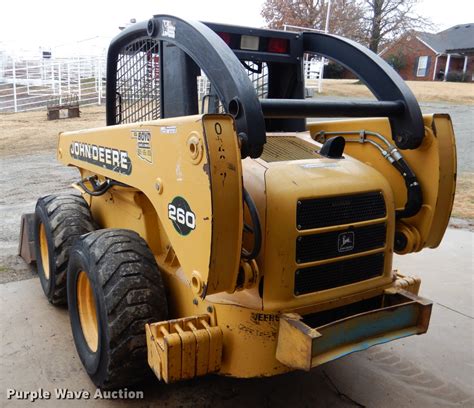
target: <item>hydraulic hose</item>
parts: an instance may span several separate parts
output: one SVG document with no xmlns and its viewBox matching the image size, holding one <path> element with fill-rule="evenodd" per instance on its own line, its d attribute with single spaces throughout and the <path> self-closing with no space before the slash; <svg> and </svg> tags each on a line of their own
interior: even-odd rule
<svg viewBox="0 0 474 408">
<path fill-rule="evenodd" d="M 107 192 L 111 187 L 116 186 L 128 187 L 127 185 L 108 178 L 101 184 L 97 184 L 97 177 L 96 175 L 90 176 L 76 183 L 83 191 L 92 196 L 100 196 Z M 92 186 L 93 190 L 90 190 L 84 183 L 89 181 Z"/>
<path fill-rule="evenodd" d="M 247 190 L 243 187 L 243 193 L 244 203 L 246 204 L 249 211 L 252 223 L 252 229 L 245 224 L 244 229 L 253 233 L 254 238 L 254 242 L 253 247 L 251 251 L 247 251 L 246 249 L 242 248 L 242 258 L 248 261 L 256 258 L 260 252 L 262 241 L 262 237 L 260 221 L 258 212 L 255 204 L 253 200 Z"/>
</svg>

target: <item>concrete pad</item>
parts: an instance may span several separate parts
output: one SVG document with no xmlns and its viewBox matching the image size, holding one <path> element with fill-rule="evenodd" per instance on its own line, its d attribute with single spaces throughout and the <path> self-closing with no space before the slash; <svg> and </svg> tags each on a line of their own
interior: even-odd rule
<svg viewBox="0 0 474 408">
<path fill-rule="evenodd" d="M 44 406 L 99 407 L 126 406 L 137 407 L 160 406 L 178 407 L 215 406 L 223 407 L 300 406 L 316 406 L 419 407 L 474 406 L 474 324 L 472 314 L 472 252 L 473 232 L 450 229 L 438 251 L 426 250 L 419 254 L 395 258 L 394 266 L 405 272 L 419 275 L 423 278 L 421 294 L 435 301 L 429 332 L 425 335 L 411 337 L 376 347 L 321 366 L 308 373 L 296 372 L 276 377 L 245 380 L 210 376 L 167 386 L 155 380 L 143 386 L 144 400 L 93 400 L 96 389 L 84 371 L 74 348 L 67 310 L 53 307 L 45 300 L 38 278 L 0 285 L 0 325 L 1 329 L 0 352 L 1 365 L 0 380 L 0 406 L 5 407 Z M 24 391 L 45 390 L 53 394 L 50 400 L 40 400 L 32 404 L 27 401 L 6 399 L 7 388 Z M 73 391 L 89 391 L 91 399 L 66 401 L 54 399 L 54 390 L 66 388 Z"/>
</svg>

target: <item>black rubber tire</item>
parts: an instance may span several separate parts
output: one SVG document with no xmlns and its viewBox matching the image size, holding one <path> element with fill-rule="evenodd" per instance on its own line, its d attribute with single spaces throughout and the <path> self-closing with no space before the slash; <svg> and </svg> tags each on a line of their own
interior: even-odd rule
<svg viewBox="0 0 474 408">
<path fill-rule="evenodd" d="M 77 240 L 71 251 L 68 272 L 68 303 L 73 336 L 78 354 L 88 374 L 96 386 L 105 389 L 115 389 L 141 382 L 152 373 L 147 363 L 147 351 L 145 329 L 145 323 L 167 320 L 168 312 L 165 291 L 160 273 L 154 257 L 145 241 L 136 232 L 119 229 L 103 229 L 83 236 Z M 82 330 L 78 309 L 77 292 L 78 275 L 83 270 L 88 276 L 94 297 L 98 329 L 98 347 L 94 353 L 88 345 Z"/>
<path fill-rule="evenodd" d="M 86 201 L 80 196 L 71 194 L 64 195 L 49 195 L 38 199 L 35 210 L 34 235 L 37 269 L 41 284 L 44 292 L 49 301 L 54 305 L 67 305 L 67 291 L 66 287 L 67 269 L 70 248 L 78 237 L 94 230 L 91 213 Z M 40 227 L 41 223 L 44 227 L 49 263 L 49 279 L 46 275 L 40 249 Z"/>
</svg>

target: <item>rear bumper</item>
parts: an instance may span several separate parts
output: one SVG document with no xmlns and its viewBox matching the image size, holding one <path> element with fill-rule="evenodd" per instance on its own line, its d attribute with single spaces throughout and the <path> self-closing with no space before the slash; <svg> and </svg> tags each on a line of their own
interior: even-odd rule
<svg viewBox="0 0 474 408">
<path fill-rule="evenodd" d="M 146 328 L 149 364 L 159 379 L 170 382 L 191 378 L 213 372 L 223 375 L 244 378 L 275 375 L 298 369 L 307 370 L 345 355 L 396 339 L 426 332 L 429 324 L 432 303 L 400 288 L 417 289 L 418 279 L 399 278 L 396 285 L 377 294 L 369 293 L 348 304 L 342 302 L 335 308 L 320 308 L 312 312 L 299 314 L 294 311 L 286 313 L 270 312 L 233 305 L 216 303 L 209 307 L 208 313 L 149 324 Z"/>
<path fill-rule="evenodd" d="M 356 351 L 364 350 L 372 346 L 412 335 L 425 333 L 428 328 L 432 306 L 432 302 L 403 290 L 388 289 L 382 296 L 345 307 L 302 317 L 298 314 L 288 313 L 280 316 L 276 353 L 276 357 L 279 362 L 290 368 L 308 370 L 324 363 L 341 357 Z"/>
</svg>

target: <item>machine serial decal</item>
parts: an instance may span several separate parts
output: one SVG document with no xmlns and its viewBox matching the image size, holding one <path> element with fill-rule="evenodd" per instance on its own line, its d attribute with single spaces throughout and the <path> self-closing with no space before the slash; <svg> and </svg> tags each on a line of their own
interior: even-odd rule
<svg viewBox="0 0 474 408">
<path fill-rule="evenodd" d="M 70 154 L 72 158 L 93 164 L 121 174 L 130 175 L 132 170 L 132 165 L 127 151 L 120 150 L 112 148 L 79 142 L 72 142 L 70 146 Z"/>
<path fill-rule="evenodd" d="M 177 127 L 175 126 L 161 126 L 160 129 L 161 133 L 166 134 L 176 134 L 177 132 Z"/>
<path fill-rule="evenodd" d="M 137 154 L 139 158 L 149 163 L 153 163 L 152 150 L 152 143 L 151 138 L 152 140 L 151 132 L 147 130 L 132 130 L 132 138 L 137 140 Z"/>
<path fill-rule="evenodd" d="M 355 236 L 354 232 L 350 231 L 339 234 L 338 239 L 338 252 L 345 252 L 353 250 L 355 245 Z"/>
<path fill-rule="evenodd" d="M 185 236 L 189 234 L 193 230 L 196 228 L 196 216 L 192 211 L 189 205 L 185 199 L 177 195 L 168 206 L 168 217 L 172 222 L 174 227 L 179 234 Z"/>
<path fill-rule="evenodd" d="M 162 36 L 164 37 L 175 38 L 175 33 L 176 29 L 175 24 L 173 21 L 164 19 L 162 22 Z"/>
</svg>

